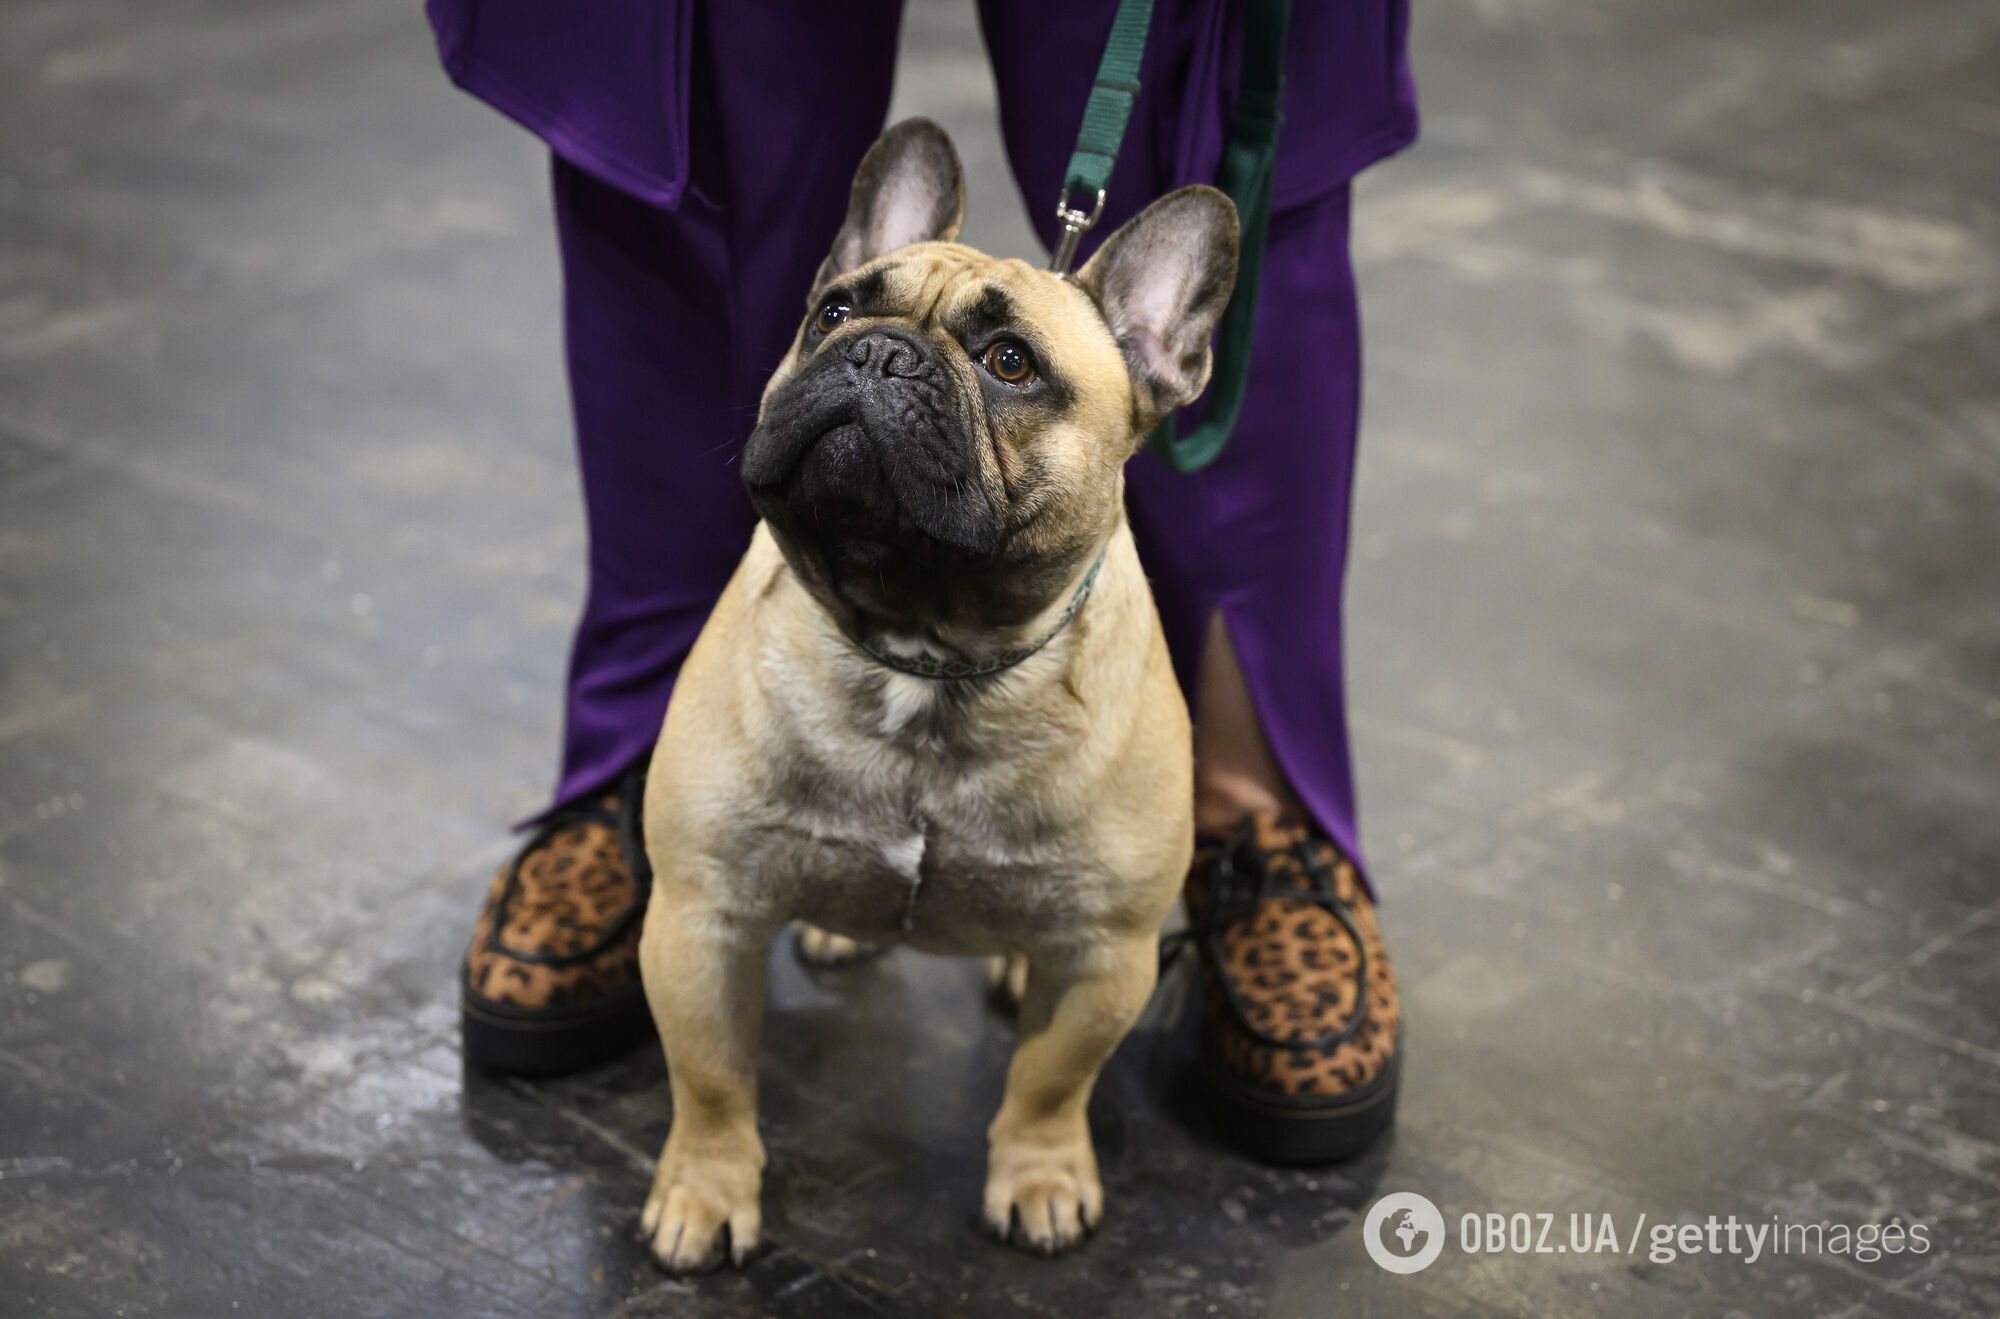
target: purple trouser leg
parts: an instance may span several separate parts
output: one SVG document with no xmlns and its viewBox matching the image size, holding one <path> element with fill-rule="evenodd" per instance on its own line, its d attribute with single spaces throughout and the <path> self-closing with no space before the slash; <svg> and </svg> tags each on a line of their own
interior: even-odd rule
<svg viewBox="0 0 2000 1319">
<path fill-rule="evenodd" d="M 1211 467 L 1191 477 L 1177 474 L 1147 454 L 1128 468 L 1130 511 L 1184 690 L 1195 691 L 1200 648 L 1211 612 L 1220 610 L 1275 757 L 1308 810 L 1356 859 L 1360 857 L 1344 688 L 1342 598 L 1359 409 L 1360 329 L 1348 251 L 1349 196 L 1347 186 L 1273 217 L 1248 392 L 1231 444 Z"/>
<path fill-rule="evenodd" d="M 1193 699 L 1209 619 L 1220 610 L 1275 757 L 1309 812 L 1354 856 L 1360 857 L 1343 674 L 1342 595 L 1359 413 L 1360 322 L 1348 242 L 1350 188 L 1341 183 L 1284 207 L 1288 188 L 1281 155 L 1277 182 L 1281 208 L 1272 220 L 1266 249 L 1249 388 L 1232 440 L 1216 463 L 1196 475 L 1177 474 L 1146 452 L 1128 467 L 1128 507 L 1183 689 Z M 1217 90 L 1234 80 L 1234 38 L 1223 6 L 1161 6 L 1142 72 L 1143 90 L 1113 177 L 1106 212 L 1092 237 L 1099 239 L 1168 189 L 1211 178 L 1226 138 Z M 1050 70 L 1045 51 L 1051 41 L 1101 48 L 1102 16 L 1072 9 L 1060 20 L 1072 30 L 1051 34 L 1053 14 L 1000 0 L 985 0 L 981 17 L 999 88 L 1003 126 L 1013 171 L 1043 243 L 1055 242 L 1054 208 L 1087 89 Z"/>
<path fill-rule="evenodd" d="M 574 651 L 560 801 L 595 790 L 647 749 L 657 732 L 677 669 L 746 542 L 752 520 L 735 465 L 766 374 L 794 333 L 812 273 L 840 220 L 851 169 L 882 123 L 893 59 L 896 5 L 808 8 L 778 25 L 697 9 L 693 27 L 689 194 L 673 212 L 637 200 L 570 164 L 557 164 L 556 199 L 565 266 L 568 351 L 591 534 L 590 594 Z M 1184 687 L 1192 692 L 1206 623 L 1220 610 L 1279 761 L 1314 817 L 1350 850 L 1357 844 L 1341 662 L 1340 601 L 1358 406 L 1359 325 L 1347 245 L 1348 188 L 1288 189 L 1280 156 L 1280 212 L 1272 221 L 1249 397 L 1231 448 L 1205 473 L 1181 477 L 1144 456 L 1130 467 L 1130 509 Z M 1147 56 L 1146 92 L 1133 121 L 1098 238 L 1169 187 L 1209 176 L 1220 153 L 1232 55 L 1227 7 L 1193 0 L 1160 6 Z M 1014 171 L 1044 238 L 1110 8 L 996 3 L 982 9 Z"/>
<path fill-rule="evenodd" d="M 657 736 L 678 669 L 749 541 L 754 521 L 737 466 L 766 378 L 795 332 L 812 279 L 843 217 L 853 168 L 883 125 L 893 70 L 898 6 L 858 6 L 839 22 L 756 25 L 695 17 L 691 88 L 693 188 L 673 212 L 637 199 L 558 157 L 554 166 L 554 196 L 564 271 L 565 340 L 589 537 L 589 588 L 572 651 L 558 804 L 599 789 L 648 750 Z M 838 68 L 838 94 L 819 100 L 829 89 L 801 75 Z M 795 98 L 772 94 L 780 86 L 796 88 Z"/>
</svg>

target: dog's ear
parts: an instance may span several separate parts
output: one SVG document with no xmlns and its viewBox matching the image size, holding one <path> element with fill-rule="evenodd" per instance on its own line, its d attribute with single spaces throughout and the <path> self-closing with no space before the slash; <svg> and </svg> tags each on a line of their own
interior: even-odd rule
<svg viewBox="0 0 2000 1319">
<path fill-rule="evenodd" d="M 960 160 L 946 131 L 927 118 L 910 118 L 891 126 L 869 149 L 856 171 L 845 220 L 815 283 L 818 287 L 897 248 L 923 241 L 955 239 L 964 215 L 964 186 Z"/>
<path fill-rule="evenodd" d="M 1145 431 L 1169 411 L 1196 398 L 1207 382 L 1211 366 L 1210 337 L 1234 287 L 1238 255 L 1238 216 L 1232 200 L 1215 188 L 1196 184 L 1167 194 L 1113 233 L 1078 273 L 1075 281 L 1096 300 L 1125 356 Z"/>
</svg>

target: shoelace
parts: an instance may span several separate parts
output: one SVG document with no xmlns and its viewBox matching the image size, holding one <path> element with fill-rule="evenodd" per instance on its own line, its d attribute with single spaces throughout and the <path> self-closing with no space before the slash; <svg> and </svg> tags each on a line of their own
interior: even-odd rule
<svg viewBox="0 0 2000 1319">
<path fill-rule="evenodd" d="M 1281 849 L 1266 849 L 1257 843 L 1257 820 L 1246 817 L 1221 843 L 1200 912 L 1190 911 L 1189 925 L 1161 937 L 1159 961 L 1164 972 L 1195 939 L 1205 939 L 1219 982 L 1241 1029 L 1261 1043 L 1287 1049 L 1319 1048 L 1337 1044 L 1353 1036 L 1367 1017 L 1368 954 L 1349 904 L 1340 897 L 1336 875 L 1325 859 L 1326 848 L 1312 848 L 1309 834 L 1294 835 Z M 1301 1039 L 1274 1036 L 1255 1026 L 1231 976 L 1220 970 L 1225 961 L 1221 937 L 1238 923 L 1254 917 L 1265 902 L 1280 899 L 1320 906 L 1335 918 L 1350 938 L 1355 949 L 1356 1007 L 1343 1027 L 1319 1036 Z M 1273 864 L 1280 855 L 1297 860 L 1297 874 Z M 1296 881 L 1301 873 L 1308 881 L 1303 889 Z"/>
</svg>

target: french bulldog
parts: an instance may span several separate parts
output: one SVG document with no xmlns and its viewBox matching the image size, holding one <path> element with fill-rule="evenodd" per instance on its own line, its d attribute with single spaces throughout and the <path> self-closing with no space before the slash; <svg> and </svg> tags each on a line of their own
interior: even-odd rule
<svg viewBox="0 0 2000 1319">
<path fill-rule="evenodd" d="M 805 950 L 827 958 L 882 943 L 1025 963 L 1017 1045 L 989 1139 L 983 1218 L 995 1233 L 1047 1254 L 1079 1243 L 1105 1209 L 1085 1108 L 1099 1070 L 1142 1010 L 1157 978 L 1157 931 L 1180 893 L 1192 850 L 1190 722 L 1123 508 L 1123 466 L 1158 420 L 1201 392 L 1210 368 L 1209 338 L 1234 284 L 1239 223 L 1226 195 L 1199 185 L 1167 194 L 1117 231 L 1073 278 L 959 245 L 964 189 L 956 150 L 935 123 L 911 119 L 888 129 L 860 163 L 845 220 L 816 279 L 795 344 L 769 382 L 741 469 L 761 524 L 684 665 L 648 773 L 643 822 L 655 876 L 640 947 L 644 987 L 668 1057 L 673 1119 L 641 1223 L 657 1259 L 676 1274 L 744 1260 L 759 1244 L 763 1148 L 757 1125 L 757 1055 L 769 946 L 788 922 L 801 925 Z"/>
</svg>

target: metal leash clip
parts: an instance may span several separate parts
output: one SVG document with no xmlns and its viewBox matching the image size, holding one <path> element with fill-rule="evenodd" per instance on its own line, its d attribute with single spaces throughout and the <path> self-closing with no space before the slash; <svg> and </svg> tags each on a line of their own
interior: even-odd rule
<svg viewBox="0 0 2000 1319">
<path fill-rule="evenodd" d="M 1105 189 L 1097 189 L 1094 207 L 1087 213 L 1071 206 L 1069 189 L 1066 184 L 1060 195 L 1056 215 L 1062 229 L 1049 266 L 1050 271 L 1064 278 L 1068 277 L 1081 236 L 1094 226 L 1103 213 L 1106 196 Z"/>
</svg>

